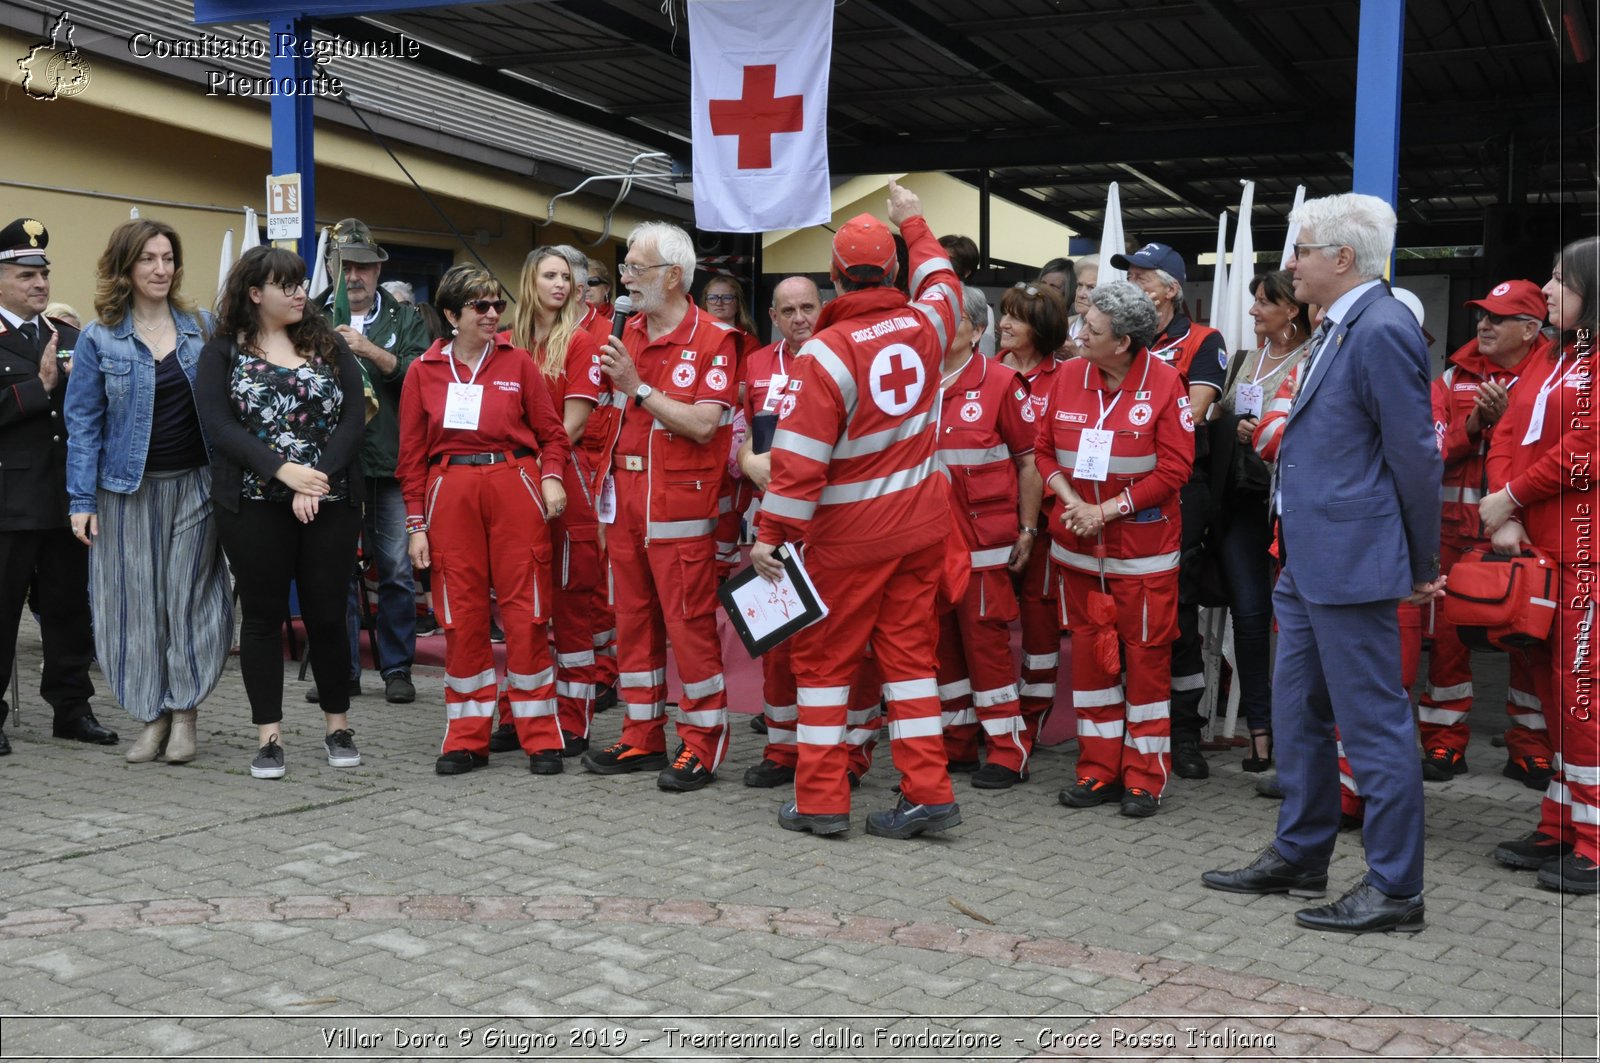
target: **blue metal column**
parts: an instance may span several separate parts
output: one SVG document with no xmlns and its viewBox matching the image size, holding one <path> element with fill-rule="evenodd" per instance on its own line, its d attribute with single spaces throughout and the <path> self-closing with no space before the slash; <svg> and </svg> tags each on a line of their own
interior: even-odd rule
<svg viewBox="0 0 1600 1063">
<path fill-rule="evenodd" d="M 270 73 L 280 91 L 271 98 L 272 172 L 276 174 L 299 172 L 301 176 L 301 207 L 303 223 L 297 250 L 308 262 L 310 270 L 316 266 L 308 261 L 317 246 L 315 219 L 314 173 L 315 169 L 313 95 L 282 92 L 288 83 L 302 84 L 313 75 L 314 60 L 292 47 L 292 43 L 311 39 L 312 22 L 304 18 L 279 18 L 269 20 Z"/>
<path fill-rule="evenodd" d="M 1357 87 L 1354 148 L 1353 191 L 1378 196 L 1397 208 L 1401 93 L 1402 89 L 1405 0 L 1361 0 L 1359 23 Z"/>
</svg>

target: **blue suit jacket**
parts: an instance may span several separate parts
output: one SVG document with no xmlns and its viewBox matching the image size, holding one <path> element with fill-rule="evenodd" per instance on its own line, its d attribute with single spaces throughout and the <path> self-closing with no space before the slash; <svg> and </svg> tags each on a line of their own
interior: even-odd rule
<svg viewBox="0 0 1600 1063">
<path fill-rule="evenodd" d="M 1285 423 L 1279 455 L 1279 492 L 1284 540 L 1297 587 L 1307 601 L 1325 605 L 1345 605 L 1404 598 L 1416 583 L 1436 579 L 1439 571 L 1441 457 L 1434 432 L 1430 398 L 1430 369 L 1424 337 L 1413 315 L 1380 284 L 1361 296 L 1332 331 Z"/>
</svg>

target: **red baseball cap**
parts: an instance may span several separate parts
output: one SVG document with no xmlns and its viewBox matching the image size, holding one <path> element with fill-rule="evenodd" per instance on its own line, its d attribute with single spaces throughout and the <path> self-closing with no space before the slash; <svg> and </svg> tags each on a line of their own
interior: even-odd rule
<svg viewBox="0 0 1600 1063">
<path fill-rule="evenodd" d="M 833 237 L 833 261 L 841 272 L 854 280 L 865 282 L 887 280 L 895 275 L 897 264 L 897 252 L 893 235 L 886 224 L 868 213 L 863 213 L 842 224 Z"/>
<path fill-rule="evenodd" d="M 1502 316 L 1525 315 L 1543 323 L 1547 310 L 1547 304 L 1540 288 L 1529 280 L 1513 280 L 1498 283 L 1485 298 L 1467 301 L 1464 305 L 1479 308 L 1490 313 Z"/>
</svg>

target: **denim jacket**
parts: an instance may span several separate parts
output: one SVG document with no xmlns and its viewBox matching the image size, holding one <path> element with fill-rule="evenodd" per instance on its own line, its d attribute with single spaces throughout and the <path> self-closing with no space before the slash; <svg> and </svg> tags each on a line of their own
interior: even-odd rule
<svg viewBox="0 0 1600 1063">
<path fill-rule="evenodd" d="M 85 325 L 74 350 L 64 406 L 68 435 L 67 482 L 70 513 L 96 513 L 96 487 L 118 494 L 132 494 L 142 483 L 151 437 L 155 399 L 156 362 L 148 347 L 136 336 L 131 311 L 114 327 L 96 321 Z M 201 322 L 187 312 L 172 310 L 178 335 L 175 354 L 192 387 L 204 339 Z M 210 316 L 203 311 L 205 325 L 210 326 Z"/>
</svg>

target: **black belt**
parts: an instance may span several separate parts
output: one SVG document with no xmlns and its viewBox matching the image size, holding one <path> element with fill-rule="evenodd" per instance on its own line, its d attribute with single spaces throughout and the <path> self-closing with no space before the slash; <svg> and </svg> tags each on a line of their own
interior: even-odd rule
<svg viewBox="0 0 1600 1063">
<path fill-rule="evenodd" d="M 532 448 L 521 447 L 509 452 L 492 452 L 458 455 L 434 455 L 429 460 L 430 466 L 439 464 L 475 466 L 492 465 L 532 456 L 535 452 Z"/>
</svg>

